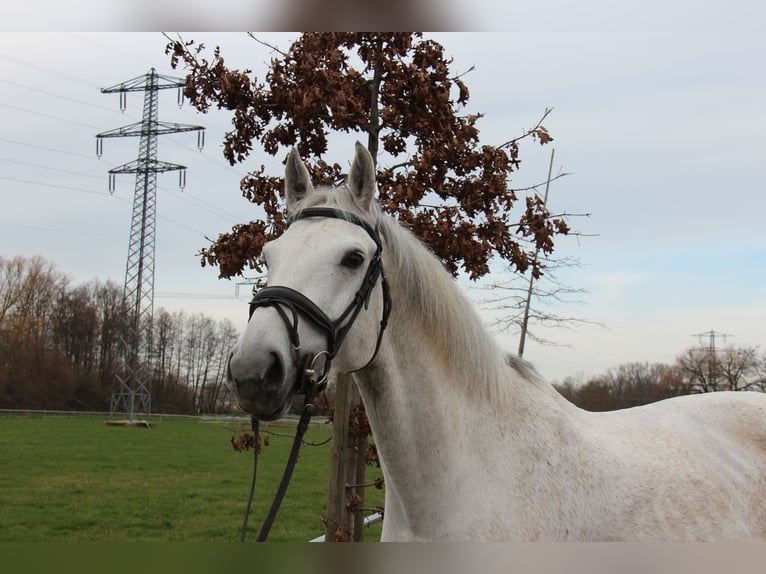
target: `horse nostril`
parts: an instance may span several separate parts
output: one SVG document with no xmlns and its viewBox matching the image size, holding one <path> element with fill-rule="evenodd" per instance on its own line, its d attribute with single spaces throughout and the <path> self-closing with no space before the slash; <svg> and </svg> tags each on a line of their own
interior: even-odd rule
<svg viewBox="0 0 766 574">
<path fill-rule="evenodd" d="M 284 367 L 280 358 L 277 353 L 272 352 L 270 355 L 271 361 L 265 372 L 264 380 L 268 383 L 273 384 L 280 384 L 283 382 L 285 373 Z"/>
</svg>

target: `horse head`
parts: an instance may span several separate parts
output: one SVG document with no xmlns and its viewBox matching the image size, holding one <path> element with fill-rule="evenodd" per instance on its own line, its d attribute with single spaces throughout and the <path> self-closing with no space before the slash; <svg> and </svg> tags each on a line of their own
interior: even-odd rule
<svg viewBox="0 0 766 574">
<path fill-rule="evenodd" d="M 268 271 L 267 286 L 256 293 L 252 302 L 249 322 L 229 356 L 228 381 L 243 409 L 261 420 L 274 420 L 287 412 L 294 392 L 306 392 L 305 382 L 318 374 L 323 380 L 337 372 L 352 372 L 370 365 L 378 350 L 390 307 L 381 258 L 382 244 L 375 223 L 377 217 L 375 167 L 369 152 L 357 142 L 355 156 L 346 184 L 337 188 L 314 188 L 308 171 L 294 148 L 288 156 L 285 175 L 285 199 L 291 222 L 284 234 L 264 247 L 263 259 Z"/>
</svg>

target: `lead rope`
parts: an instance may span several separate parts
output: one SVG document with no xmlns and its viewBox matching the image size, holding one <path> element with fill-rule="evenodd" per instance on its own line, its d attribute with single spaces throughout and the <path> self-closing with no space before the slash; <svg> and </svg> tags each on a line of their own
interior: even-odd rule
<svg viewBox="0 0 766 574">
<path fill-rule="evenodd" d="M 260 446 L 259 441 L 259 421 L 255 416 L 251 416 L 251 425 L 254 436 L 255 445 L 254 446 L 253 469 L 250 491 L 242 526 L 241 533 L 240 542 L 245 542 L 248 522 L 251 506 L 253 500 L 256 483 L 258 455 L 258 451 Z"/>
<path fill-rule="evenodd" d="M 324 386 L 326 377 L 318 383 L 310 378 L 310 384 L 305 396 L 304 404 L 287 464 L 276 494 L 256 541 L 265 543 L 287 489 L 296 464 L 299 452 L 305 433 L 309 427 L 309 423 L 314 411 L 314 398 L 319 388 Z M 242 527 L 240 541 L 245 543 L 249 515 L 254 494 L 256 482 L 258 447 L 258 436 L 259 422 L 255 417 L 251 417 L 251 423 L 255 438 L 253 476 L 247 505 Z"/>
</svg>

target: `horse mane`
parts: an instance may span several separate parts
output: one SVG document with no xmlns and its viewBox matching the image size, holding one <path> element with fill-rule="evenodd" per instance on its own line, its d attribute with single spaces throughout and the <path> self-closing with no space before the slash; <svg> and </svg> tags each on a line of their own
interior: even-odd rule
<svg viewBox="0 0 766 574">
<path fill-rule="evenodd" d="M 411 321 L 418 320 L 426 333 L 441 333 L 441 337 L 431 337 L 431 343 L 441 346 L 440 353 L 446 360 L 451 361 L 450 371 L 455 374 L 454 380 L 465 381 L 465 392 L 493 405 L 502 406 L 512 399 L 512 389 L 509 379 L 512 371 L 527 381 L 540 383 L 539 377 L 532 366 L 518 357 L 504 352 L 483 324 L 477 312 L 439 260 L 416 236 L 392 217 L 383 214 L 374 202 L 371 214 L 360 209 L 348 188 L 343 186 L 334 188 L 319 188 L 300 202 L 295 210 L 318 206 L 334 207 L 344 212 L 351 212 L 379 229 L 384 243 L 383 256 L 384 268 L 394 295 L 394 308 Z"/>
</svg>

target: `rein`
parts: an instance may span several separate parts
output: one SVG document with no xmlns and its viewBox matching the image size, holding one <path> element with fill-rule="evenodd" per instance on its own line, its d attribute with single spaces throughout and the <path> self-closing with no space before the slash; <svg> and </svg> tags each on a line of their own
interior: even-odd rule
<svg viewBox="0 0 766 574">
<path fill-rule="evenodd" d="M 362 308 L 367 309 L 375 285 L 380 278 L 383 298 L 383 310 L 375 349 L 371 358 L 360 370 L 364 369 L 373 362 L 379 351 L 392 306 L 389 287 L 382 266 L 382 243 L 377 229 L 353 214 L 336 209 L 316 207 L 303 209 L 294 215 L 289 223 L 306 218 L 321 217 L 345 220 L 364 229 L 376 244 L 376 251 L 369 264 L 361 286 L 350 303 L 337 319 L 332 320 L 316 304 L 303 294 L 291 288 L 283 286 L 265 287 L 255 294 L 249 305 L 249 320 L 258 307 L 271 306 L 278 312 L 286 327 L 294 355 L 293 359 L 298 369 L 294 384 L 295 394 L 305 394 L 304 405 L 286 467 L 278 489 L 256 541 L 265 541 L 284 497 L 298 457 L 300 446 L 314 410 L 314 397 L 326 387 L 331 364 Z M 298 329 L 299 315 L 309 320 L 324 333 L 327 339 L 327 350 L 314 355 L 302 354 Z M 250 417 L 256 443 L 254 450 L 253 477 L 241 534 L 241 542 L 245 541 L 248 520 L 256 483 L 259 421 L 254 417 Z M 318 377 L 317 361 L 321 359 L 321 372 Z"/>
<path fill-rule="evenodd" d="M 301 444 L 314 410 L 313 400 L 317 393 L 324 389 L 325 384 L 319 385 L 312 381 L 311 390 L 307 393 L 286 467 L 269 511 L 262 525 L 261 530 L 256 540 L 258 542 L 265 542 L 272 526 L 285 495 L 297 461 Z M 251 424 L 255 439 L 252 482 L 246 510 L 241 531 L 240 541 L 245 542 L 247 529 L 247 525 L 256 485 L 258 450 L 259 422 L 257 418 L 252 415 Z"/>
</svg>

